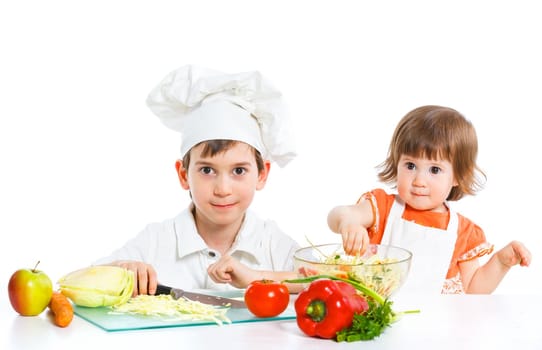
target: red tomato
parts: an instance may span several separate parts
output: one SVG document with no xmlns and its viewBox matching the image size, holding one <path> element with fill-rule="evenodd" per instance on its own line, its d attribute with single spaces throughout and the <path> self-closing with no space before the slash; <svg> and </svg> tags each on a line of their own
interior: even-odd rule
<svg viewBox="0 0 542 350">
<path fill-rule="evenodd" d="M 269 280 L 258 280 L 252 282 L 247 288 L 244 295 L 244 299 L 248 309 L 257 317 L 273 317 L 282 313 L 288 307 L 290 296 L 289 291 L 286 285 L 282 283 Z"/>
</svg>

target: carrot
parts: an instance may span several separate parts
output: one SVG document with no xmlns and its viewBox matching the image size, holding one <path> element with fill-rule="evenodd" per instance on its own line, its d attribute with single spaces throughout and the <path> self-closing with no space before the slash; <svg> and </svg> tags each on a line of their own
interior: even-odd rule
<svg viewBox="0 0 542 350">
<path fill-rule="evenodd" d="M 68 326 L 71 322 L 73 318 L 73 307 L 70 301 L 62 293 L 55 291 L 52 295 L 49 305 L 49 307 L 54 316 L 53 319 L 54 324 L 60 327 L 64 327 Z"/>
</svg>

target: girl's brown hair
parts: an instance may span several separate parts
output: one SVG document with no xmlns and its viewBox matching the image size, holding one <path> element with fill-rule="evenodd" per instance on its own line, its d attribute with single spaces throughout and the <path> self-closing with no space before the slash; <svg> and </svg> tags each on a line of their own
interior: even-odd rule
<svg viewBox="0 0 542 350">
<path fill-rule="evenodd" d="M 220 153 L 225 152 L 231 148 L 235 145 L 241 141 L 233 140 L 207 140 L 209 141 L 204 141 L 194 146 L 195 147 L 201 144 L 204 145 L 201 156 L 206 157 L 212 157 Z M 253 150 L 259 174 L 264 170 L 264 161 L 259 151 L 258 151 L 253 147 L 249 146 Z M 182 160 L 183 162 L 183 166 L 187 171 L 190 162 L 190 158 L 191 150 L 186 153 Z"/>
<path fill-rule="evenodd" d="M 405 115 L 395 129 L 389 148 L 386 160 L 378 166 L 379 170 L 378 177 L 384 183 L 392 184 L 396 183 L 398 162 L 401 155 L 431 159 L 443 159 L 448 161 L 452 164 L 455 178 L 459 185 L 453 187 L 446 199 L 452 201 L 461 199 L 465 195 L 473 195 L 483 187 L 481 179 L 485 180 L 485 175 L 476 163 L 478 148 L 477 136 L 473 125 L 461 114 L 455 110 L 447 107 L 429 105 L 416 108 Z"/>
</svg>

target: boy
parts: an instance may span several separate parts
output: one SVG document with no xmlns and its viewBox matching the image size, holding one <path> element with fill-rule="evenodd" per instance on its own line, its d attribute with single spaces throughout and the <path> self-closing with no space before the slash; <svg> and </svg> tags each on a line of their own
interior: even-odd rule
<svg viewBox="0 0 542 350">
<path fill-rule="evenodd" d="M 192 202 L 187 209 L 174 218 L 149 225 L 136 237 L 111 255 L 96 262 L 128 268 L 135 273 L 137 283 L 133 295 L 155 293 L 158 282 L 187 290 L 202 289 L 222 290 L 246 287 L 250 282 L 260 279 L 280 280 L 297 277 L 293 270 L 293 254 L 299 247 L 296 241 L 282 232 L 274 222 L 262 220 L 248 209 L 257 190 L 264 189 L 273 160 L 283 167 L 295 156 L 292 139 L 285 125 L 287 114 L 279 92 L 257 72 L 227 74 L 195 66 L 185 66 L 167 75 L 148 97 L 147 104 L 165 125 L 181 133 L 181 159 L 176 161 L 175 166 L 182 188 L 189 191 Z"/>
</svg>

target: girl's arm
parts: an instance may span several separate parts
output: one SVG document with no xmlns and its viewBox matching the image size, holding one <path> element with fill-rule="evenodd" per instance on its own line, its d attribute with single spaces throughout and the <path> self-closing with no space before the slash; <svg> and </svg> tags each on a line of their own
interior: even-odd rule
<svg viewBox="0 0 542 350">
<path fill-rule="evenodd" d="M 511 267 L 515 265 L 525 266 L 529 266 L 532 258 L 529 250 L 521 242 L 513 241 L 491 256 L 487 263 L 480 267 L 477 259 L 461 263 L 459 267 L 462 281 L 465 292 L 471 294 L 491 294 L 498 286 Z"/>
<path fill-rule="evenodd" d="M 375 218 L 370 200 L 363 199 L 355 205 L 339 206 L 335 207 L 329 212 L 327 220 L 329 228 L 336 233 L 341 234 L 344 249 L 346 253 L 352 255 L 363 254 L 369 243 L 368 228 L 374 224 Z"/>
</svg>

